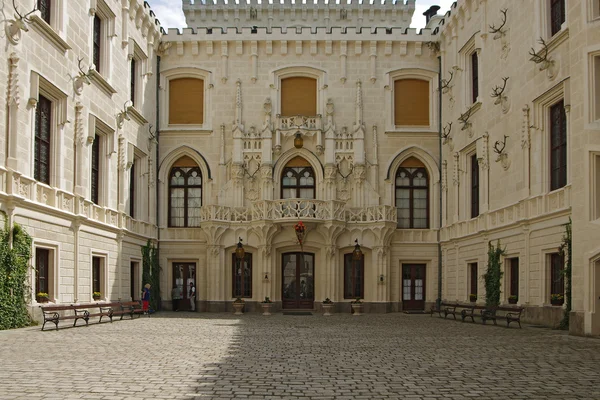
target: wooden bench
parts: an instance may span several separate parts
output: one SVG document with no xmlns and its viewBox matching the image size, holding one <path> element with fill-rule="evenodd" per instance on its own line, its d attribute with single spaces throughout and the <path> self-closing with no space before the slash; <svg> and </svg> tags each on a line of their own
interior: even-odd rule
<svg viewBox="0 0 600 400">
<path fill-rule="evenodd" d="M 511 322 L 517 322 L 521 329 L 520 319 L 522 313 L 524 309 L 523 307 L 516 307 L 500 306 L 498 307 L 487 308 L 481 311 L 482 324 L 486 324 L 486 320 L 492 320 L 496 326 L 496 320 L 499 319 L 506 320 L 507 328 L 509 327 Z"/>
<path fill-rule="evenodd" d="M 113 314 L 117 314 L 121 315 L 121 321 L 124 315 L 129 315 L 132 320 L 135 314 L 139 316 L 145 313 L 143 309 L 142 310 L 142 305 L 141 301 L 131 301 L 129 302 L 123 302 L 119 303 L 120 310 L 115 310 Z M 149 316 L 149 312 L 147 315 Z"/>
<path fill-rule="evenodd" d="M 461 319 L 464 323 L 463 311 L 473 309 L 471 308 L 475 306 L 474 305 L 464 304 L 457 303 L 452 305 L 454 307 L 448 307 L 445 311 L 445 317 L 447 317 L 447 315 L 452 315 L 456 321 L 456 315 L 459 314 L 461 315 Z"/>
<path fill-rule="evenodd" d="M 445 311 L 450 308 L 451 309 L 455 308 L 458 305 L 454 303 L 442 302 L 441 301 L 439 309 L 435 304 L 431 307 L 430 312 L 432 317 L 434 313 L 438 313 L 438 314 L 440 318 L 442 317 L 442 313 L 444 313 L 444 318 L 446 315 Z"/>
<path fill-rule="evenodd" d="M 461 316 L 462 322 L 465 322 L 466 318 L 471 318 L 471 319 L 474 324 L 474 316 L 476 316 L 475 310 L 484 310 L 486 306 L 475 305 L 477 304 L 474 304 L 470 305 L 465 305 L 463 310 L 461 312 Z"/>
<path fill-rule="evenodd" d="M 100 317 L 100 323 L 104 316 L 108 316 L 112 320 L 112 309 L 103 305 L 103 304 L 96 303 L 96 304 L 63 305 L 40 306 L 43 314 L 44 322 L 42 328 L 43 332 L 46 322 L 53 322 L 57 331 L 58 329 L 58 323 L 61 321 L 70 320 L 74 320 L 73 327 L 75 327 L 78 320 L 83 319 L 86 323 L 86 327 L 89 323 L 89 319 L 92 317 Z M 99 308 L 99 312 L 90 313 L 89 309 Z M 63 314 L 67 311 L 71 311 L 74 313 L 67 315 Z"/>
</svg>

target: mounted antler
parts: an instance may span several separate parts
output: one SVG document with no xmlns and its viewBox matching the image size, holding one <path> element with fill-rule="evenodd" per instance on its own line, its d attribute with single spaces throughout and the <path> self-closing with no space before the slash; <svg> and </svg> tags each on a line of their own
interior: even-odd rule
<svg viewBox="0 0 600 400">
<path fill-rule="evenodd" d="M 496 104 L 496 105 L 503 101 L 506 97 L 503 93 L 506 87 L 507 81 L 510 77 L 504 77 L 502 78 L 503 82 L 503 85 L 501 89 L 499 86 L 495 86 L 492 90 L 491 98 L 496 98 L 496 101 L 493 103 Z"/>
<path fill-rule="evenodd" d="M 451 132 L 452 126 L 452 122 L 449 122 L 443 129 L 442 136 L 442 140 L 443 138 L 445 142 L 448 139 Z"/>
<path fill-rule="evenodd" d="M 494 152 L 498 154 L 498 155 L 502 155 L 506 146 L 506 139 L 510 136 L 504 135 L 504 138 L 502 142 L 500 141 L 496 141 L 494 145 Z"/>
<path fill-rule="evenodd" d="M 493 38 L 493 39 L 497 39 L 502 37 L 506 34 L 506 30 L 503 30 L 504 25 L 505 26 L 507 19 L 506 15 L 507 11 L 507 9 L 503 9 L 501 10 L 502 16 L 502 23 L 497 29 L 494 24 L 489 26 L 490 30 L 490 33 L 494 33 L 495 34 Z"/>
<path fill-rule="evenodd" d="M 15 25 L 16 23 L 18 29 L 20 29 L 28 33 L 28 29 L 26 23 L 31 23 L 31 20 L 27 17 L 32 14 L 38 10 L 37 5 L 37 1 L 32 10 L 23 16 L 18 10 L 18 8 L 16 5 L 15 0 L 13 0 L 13 7 L 15 11 Z"/>
<path fill-rule="evenodd" d="M 131 101 L 127 100 L 124 104 L 123 111 L 122 111 L 117 114 L 117 126 L 121 129 L 125 120 L 129 121 L 130 120 L 129 111 L 130 107 L 132 107 Z"/>
<path fill-rule="evenodd" d="M 539 70 L 544 70 L 550 66 L 555 62 L 548 58 L 548 48 L 546 43 L 543 38 L 540 37 L 539 42 L 542 46 L 542 49 L 537 53 L 533 47 L 529 53 L 531 56 L 530 60 L 537 64 L 542 64 Z"/>
<path fill-rule="evenodd" d="M 473 111 L 473 108 L 469 108 L 465 113 L 461 114 L 459 118 L 458 117 L 459 122 L 463 124 L 461 130 L 465 130 L 470 128 L 472 124 L 468 121 Z"/>
<path fill-rule="evenodd" d="M 450 84 L 452 81 L 454 73 L 453 71 L 449 71 L 450 79 L 446 80 L 447 79 L 442 79 L 441 82 L 440 91 L 441 89 L 442 93 L 447 93 L 452 87 Z"/>
</svg>

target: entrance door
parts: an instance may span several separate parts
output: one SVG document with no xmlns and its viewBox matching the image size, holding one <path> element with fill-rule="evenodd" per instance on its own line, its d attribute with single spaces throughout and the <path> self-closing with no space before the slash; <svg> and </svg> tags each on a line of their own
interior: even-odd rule
<svg viewBox="0 0 600 400">
<path fill-rule="evenodd" d="M 425 264 L 402 264 L 402 281 L 403 293 L 402 297 L 403 301 L 402 306 L 402 310 L 424 310 L 425 304 L 424 293 L 425 295 Z"/>
<path fill-rule="evenodd" d="M 179 310 L 186 311 L 191 310 L 190 297 L 190 283 L 193 283 L 196 288 L 196 263 L 173 263 L 173 281 L 181 290 L 183 297 L 180 301 Z M 196 290 L 196 298 L 197 296 L 197 288 Z"/>
<path fill-rule="evenodd" d="M 295 253 L 286 253 L 282 255 L 282 307 L 285 309 L 313 309 L 314 305 L 314 254 L 297 252 Z"/>
</svg>

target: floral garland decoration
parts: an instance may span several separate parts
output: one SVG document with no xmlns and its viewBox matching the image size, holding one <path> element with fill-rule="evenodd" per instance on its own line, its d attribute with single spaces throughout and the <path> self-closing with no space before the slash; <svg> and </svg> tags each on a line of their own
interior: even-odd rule
<svg viewBox="0 0 600 400">
<path fill-rule="evenodd" d="M 305 233 L 305 227 L 301 220 L 298 223 L 294 225 L 294 228 L 298 242 L 302 248 L 302 246 L 304 241 Z"/>
</svg>

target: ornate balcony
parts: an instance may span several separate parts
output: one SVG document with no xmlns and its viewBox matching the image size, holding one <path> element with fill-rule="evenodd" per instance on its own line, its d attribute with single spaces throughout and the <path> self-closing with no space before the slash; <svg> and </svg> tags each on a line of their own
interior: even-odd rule
<svg viewBox="0 0 600 400">
<path fill-rule="evenodd" d="M 322 120 L 321 115 L 313 116 L 303 116 L 299 115 L 295 116 L 285 116 L 277 115 L 277 122 L 276 129 L 280 131 L 285 135 L 287 133 L 294 134 L 299 130 L 303 135 L 317 132 L 322 129 Z"/>
</svg>

